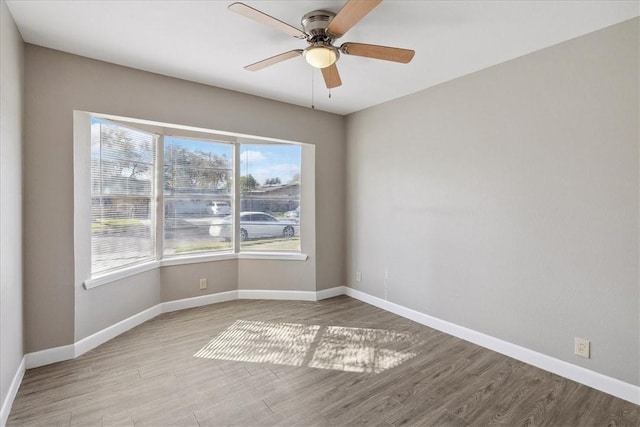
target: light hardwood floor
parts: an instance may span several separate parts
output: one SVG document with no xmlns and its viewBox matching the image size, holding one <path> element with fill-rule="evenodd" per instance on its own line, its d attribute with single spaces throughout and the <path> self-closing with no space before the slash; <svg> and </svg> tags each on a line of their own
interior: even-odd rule
<svg viewBox="0 0 640 427">
<path fill-rule="evenodd" d="M 9 416 L 8 426 L 116 426 L 319 425 L 373 425 L 468 426 L 485 425 L 640 426 L 640 407 L 344 296 L 318 302 L 241 300 L 165 314 L 135 328 L 76 359 L 27 371 Z"/>
</svg>

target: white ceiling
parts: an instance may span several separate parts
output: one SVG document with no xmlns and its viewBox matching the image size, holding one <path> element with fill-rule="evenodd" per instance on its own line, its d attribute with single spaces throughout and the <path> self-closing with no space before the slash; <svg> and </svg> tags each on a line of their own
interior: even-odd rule
<svg viewBox="0 0 640 427">
<path fill-rule="evenodd" d="M 315 108 L 340 114 L 346 114 L 391 100 L 640 15 L 640 1 L 515 1 L 423 1 L 385 0 L 336 43 L 351 41 L 415 49 L 416 55 L 412 62 L 407 65 L 344 55 L 337 61 L 343 85 L 332 90 L 330 99 L 318 69 L 314 71 L 302 58 L 296 58 L 257 72 L 245 71 L 243 66 L 285 51 L 306 47 L 306 43 L 227 10 L 232 1 L 102 0 L 69 1 L 65 0 L 43 1 L 8 0 L 7 4 L 26 42 L 130 67 L 309 107 L 314 98 Z M 311 10 L 322 9 L 338 12 L 344 0 L 255 1 L 245 0 L 247 4 L 299 28 L 300 17 Z"/>
</svg>

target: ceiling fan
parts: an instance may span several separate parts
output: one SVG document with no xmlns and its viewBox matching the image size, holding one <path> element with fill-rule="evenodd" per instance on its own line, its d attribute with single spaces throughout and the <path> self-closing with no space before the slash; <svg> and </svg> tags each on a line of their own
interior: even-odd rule
<svg viewBox="0 0 640 427">
<path fill-rule="evenodd" d="M 228 9 L 261 23 L 272 27 L 298 39 L 304 39 L 310 45 L 306 48 L 288 51 L 246 66 L 247 70 L 256 71 L 289 59 L 301 56 L 313 67 L 320 68 L 327 88 L 334 88 L 342 85 L 336 62 L 341 54 L 352 55 L 403 63 L 409 63 L 415 54 L 413 50 L 385 46 L 348 42 L 344 43 L 338 47 L 334 45 L 335 40 L 341 37 L 367 14 L 380 4 L 382 0 L 349 0 L 338 13 L 322 10 L 315 10 L 304 15 L 301 20 L 302 30 L 288 24 L 249 6 L 239 2 L 231 4 Z"/>
</svg>

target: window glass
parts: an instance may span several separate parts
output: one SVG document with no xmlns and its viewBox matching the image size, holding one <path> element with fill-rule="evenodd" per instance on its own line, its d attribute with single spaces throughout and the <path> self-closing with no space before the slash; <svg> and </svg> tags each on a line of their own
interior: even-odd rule
<svg viewBox="0 0 640 427">
<path fill-rule="evenodd" d="M 91 271 L 93 275 L 155 259 L 155 230 L 152 223 L 153 211 L 155 147 L 156 139 L 152 134 L 93 118 L 91 123 Z"/>
<path fill-rule="evenodd" d="M 232 250 L 232 215 L 233 146 L 226 143 L 170 137 L 164 137 L 163 187 L 164 201 L 164 255 L 179 255 L 191 253 Z M 220 229 L 210 233 L 212 224 L 217 224 Z"/>
<path fill-rule="evenodd" d="M 295 214 L 300 204 L 301 146 L 292 144 L 241 144 L 240 149 L 240 198 L 242 212 L 252 212 L 256 223 L 251 223 L 248 218 L 241 216 L 240 224 L 241 250 L 256 251 L 300 251 L 300 238 L 299 215 Z"/>
</svg>

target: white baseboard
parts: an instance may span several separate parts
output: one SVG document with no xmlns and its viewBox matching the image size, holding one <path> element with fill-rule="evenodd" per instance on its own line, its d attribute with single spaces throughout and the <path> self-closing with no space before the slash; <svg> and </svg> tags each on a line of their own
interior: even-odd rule
<svg viewBox="0 0 640 427">
<path fill-rule="evenodd" d="M 74 358 L 80 356 L 106 342 L 131 329 L 147 321 L 152 319 L 162 313 L 161 303 L 150 308 L 95 333 L 78 341 L 74 345 Z"/>
<path fill-rule="evenodd" d="M 341 286 L 317 292 L 309 291 L 259 290 L 246 290 L 230 291 L 171 301 L 161 303 L 110 326 L 76 342 L 72 345 L 62 346 L 26 354 L 26 369 L 38 367 L 75 358 L 80 356 L 102 344 L 131 329 L 163 313 L 186 309 L 239 299 L 301 300 L 306 301 L 315 301 L 329 297 L 325 295 L 335 296 L 344 294 L 344 287 Z"/>
<path fill-rule="evenodd" d="M 319 291 L 316 292 L 316 300 L 318 301 L 339 296 L 345 294 L 347 288 L 344 286 L 337 286 L 335 287 Z"/>
<path fill-rule="evenodd" d="M 290 300 L 313 301 L 317 301 L 316 292 L 312 291 L 297 291 L 275 290 L 246 290 L 238 290 L 238 299 L 256 299 L 279 300 Z"/>
<path fill-rule="evenodd" d="M 359 300 L 427 326 L 481 346 L 564 377 L 620 398 L 636 404 L 640 406 L 640 386 L 633 385 L 622 381 L 552 357 L 482 333 L 405 307 L 351 288 L 346 287 L 345 294 Z"/>
<path fill-rule="evenodd" d="M 26 369 L 30 369 L 50 364 L 72 359 L 75 357 L 75 353 L 74 344 L 61 346 L 25 354 Z"/>
<path fill-rule="evenodd" d="M 217 303 L 235 300 L 238 299 L 238 292 L 234 290 L 235 291 L 230 291 L 218 293 L 183 299 L 165 302 L 161 304 L 162 306 L 162 313 L 170 312 L 207 305 Z"/>
<path fill-rule="evenodd" d="M 640 405 L 640 387 L 537 352 L 411 309 L 345 286 L 339 286 L 329 289 L 317 291 L 237 290 L 161 303 L 79 341 L 74 344 L 25 354 L 22 370 L 57 362 L 75 358 L 122 333 L 163 313 L 239 299 L 301 300 L 306 301 L 317 301 L 345 294 L 356 299 L 438 330 L 567 378 L 636 404 Z M 2 408 L 4 412 L 7 400 Z M 20 375 L 18 386 L 22 376 Z"/>
<path fill-rule="evenodd" d="M 15 373 L 12 381 L 9 388 L 8 393 L 4 400 L 0 409 L 0 426 L 3 427 L 5 426 L 8 419 L 11 408 L 16 396 L 24 375 L 26 368 L 26 362 L 25 357 L 23 357 Z"/>
</svg>

